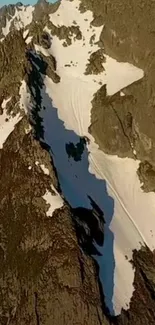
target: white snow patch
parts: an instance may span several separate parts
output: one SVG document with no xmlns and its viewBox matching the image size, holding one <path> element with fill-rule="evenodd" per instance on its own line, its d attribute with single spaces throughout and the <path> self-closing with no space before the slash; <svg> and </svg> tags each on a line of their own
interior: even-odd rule
<svg viewBox="0 0 155 325">
<path fill-rule="evenodd" d="M 49 169 L 43 164 L 40 164 L 39 161 L 36 161 L 35 164 L 36 166 L 40 166 L 40 167 L 44 173 L 44 174 L 49 175 L 50 175 Z"/>
<path fill-rule="evenodd" d="M 43 54 L 43 55 L 47 57 L 51 55 L 50 54 L 48 50 L 43 48 L 42 46 L 35 44 L 34 46 L 37 53 L 39 53 L 39 52 Z"/>
<path fill-rule="evenodd" d="M 28 36 L 30 37 L 26 38 L 25 43 L 26 41 L 26 44 L 32 43 L 31 42 L 33 38 L 33 36 Z"/>
<path fill-rule="evenodd" d="M 31 170 L 32 168 L 32 166 L 29 166 L 28 169 Z"/>
<path fill-rule="evenodd" d="M 64 203 L 61 197 L 54 187 L 52 185 L 51 187 L 55 194 L 53 195 L 50 191 L 46 190 L 46 192 L 43 197 L 47 204 L 51 205 L 50 206 L 47 212 L 46 211 L 46 215 L 49 217 L 52 217 L 53 213 L 56 209 L 58 209 L 62 208 Z"/>
<path fill-rule="evenodd" d="M 30 99 L 31 97 L 29 91 L 28 93 L 27 85 L 24 79 L 21 83 L 20 90 L 19 89 L 20 101 L 20 106 L 21 110 L 24 110 L 27 115 L 28 110 L 30 106 Z"/>
<path fill-rule="evenodd" d="M 9 99 L 4 99 L 1 105 L 2 109 L 5 109 L 7 105 L 8 101 L 9 103 L 12 97 L 7 98 Z"/>
<path fill-rule="evenodd" d="M 6 18 L 6 26 L 2 28 L 3 35 L 6 36 L 7 36 L 10 31 L 11 24 L 12 24 L 13 19 L 12 17 L 9 21 L 8 18 Z"/>
<path fill-rule="evenodd" d="M 52 45 L 49 51 L 57 60 L 57 72 L 62 80 L 56 85 L 50 78 L 45 77 L 45 87 L 42 91 L 42 105 L 47 108 L 41 111 L 40 115 L 43 119 L 45 134 L 45 141 L 51 146 L 62 190 L 66 198 L 73 207 L 83 206 L 87 208 L 91 207 L 88 195 L 90 195 L 103 211 L 106 223 L 104 229 L 105 238 L 104 245 L 100 250 L 104 256 L 97 258 L 100 266 L 100 275 L 103 285 L 106 303 L 112 313 L 119 314 L 122 308 L 127 309 L 134 290 L 133 286 L 134 272 L 130 261 L 134 249 L 140 249 L 142 244 L 146 244 L 151 250 L 155 250 L 155 193 L 143 193 L 137 173 L 139 161 L 127 158 L 122 159 L 115 156 L 107 155 L 99 149 L 93 138 L 88 131 L 91 121 L 91 102 L 95 93 L 100 87 L 99 82 L 106 85 L 108 95 L 112 95 L 142 78 L 144 74 L 142 70 L 128 63 L 121 63 L 106 55 L 106 61 L 103 65 L 106 70 L 98 75 L 84 75 L 89 57 L 89 51 L 94 52 L 100 48 L 96 43 L 99 39 L 103 26 L 90 28 L 90 22 L 94 19 L 91 11 L 81 14 L 78 9 L 80 1 L 76 0 L 72 1 L 62 0 L 57 12 L 50 15 L 50 20 L 57 26 L 72 26 L 74 19 L 80 27 L 84 40 L 72 40 L 71 46 L 63 47 L 63 41 L 52 35 Z M 90 140 L 80 162 L 76 162 L 72 159 L 68 159 L 65 148 L 66 143 L 72 142 L 77 143 L 79 136 L 85 136 Z M 49 203 L 52 196 L 50 192 L 46 192 L 45 196 Z M 91 47 L 90 39 L 95 33 L 95 38 Z M 72 61 L 74 65 L 64 67 Z M 46 32 L 50 30 L 45 27 Z"/>
<path fill-rule="evenodd" d="M 9 21 L 7 17 L 6 20 L 6 26 L 2 28 L 3 35 L 6 36 L 9 34 L 11 25 L 13 23 L 16 29 L 19 30 L 22 28 L 24 28 L 32 22 L 33 16 L 34 7 L 32 6 L 20 6 L 20 9 L 16 8 L 15 9 L 15 13 Z"/>
<path fill-rule="evenodd" d="M 49 175 L 50 173 L 49 174 L 49 169 L 47 167 L 46 168 L 44 164 L 41 164 L 40 166 L 44 173 L 44 174 Z"/>
<path fill-rule="evenodd" d="M 143 78 L 144 74 L 143 70 L 139 69 L 131 64 L 127 63 L 119 62 L 110 57 L 106 55 L 106 61 L 104 64 L 105 71 L 106 75 L 107 93 L 108 95 L 112 95 L 124 88 L 130 84 L 142 78 Z"/>
<path fill-rule="evenodd" d="M 120 93 L 121 98 L 122 97 L 126 96 L 125 95 L 125 94 L 122 90 Z"/>
<path fill-rule="evenodd" d="M 0 149 L 2 149 L 4 144 L 8 137 L 12 132 L 14 129 L 15 125 L 19 122 L 21 118 L 20 114 L 18 114 L 14 117 L 11 117 L 13 116 L 7 114 L 6 107 L 7 103 L 11 100 L 11 97 L 5 100 L 6 99 L 4 99 L 1 106 L 3 110 L 3 114 L 1 115 L 0 116 Z"/>
<path fill-rule="evenodd" d="M 23 33 L 23 38 L 26 39 L 26 38 L 29 33 L 29 29 L 26 29 Z"/>
</svg>

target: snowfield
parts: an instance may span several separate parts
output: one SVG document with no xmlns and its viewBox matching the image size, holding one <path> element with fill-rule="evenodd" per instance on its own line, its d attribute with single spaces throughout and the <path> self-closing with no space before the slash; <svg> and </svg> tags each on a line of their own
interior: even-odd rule
<svg viewBox="0 0 155 325">
<path fill-rule="evenodd" d="M 74 25 L 74 20 L 80 28 L 82 35 L 82 40 L 72 39 L 72 45 L 63 47 L 63 40 L 51 35 L 52 44 L 51 49 L 47 50 L 36 46 L 36 51 L 48 55 L 52 54 L 57 60 L 57 72 L 61 79 L 57 85 L 46 75 L 44 81 L 45 86 L 42 90 L 42 106 L 46 107 L 39 113 L 43 120 L 43 124 L 45 132 L 45 141 L 50 145 L 53 152 L 53 158 L 56 166 L 61 187 L 65 197 L 73 207 L 81 207 L 92 208 L 88 195 L 95 201 L 104 212 L 105 223 L 105 237 L 103 247 L 98 247 L 103 256 L 96 258 L 100 266 L 100 273 L 107 306 L 112 314 L 118 315 L 122 308 L 128 309 L 133 290 L 134 270 L 130 262 L 134 249 L 140 249 L 142 245 L 147 245 L 151 250 L 155 250 L 155 193 L 143 193 L 137 173 L 139 161 L 127 158 L 122 159 L 116 156 L 107 155 L 99 149 L 88 129 L 91 123 L 91 117 L 92 101 L 95 93 L 102 85 L 106 84 L 107 95 L 111 96 L 117 92 L 122 96 L 124 88 L 142 78 L 144 74 L 142 70 L 126 62 L 120 63 L 105 54 L 106 61 L 103 65 L 105 70 L 97 75 L 85 75 L 86 66 L 88 62 L 90 54 L 100 49 L 97 44 L 103 27 L 95 27 L 90 25 L 94 15 L 89 11 L 81 14 L 79 8 L 80 0 L 62 0 L 58 10 L 50 16 L 50 20 L 58 27 L 63 25 L 68 26 Z M 80 160 L 76 162 L 73 158 L 68 158 L 66 151 L 66 144 L 70 142 L 76 144 L 79 140 L 79 136 L 86 136 L 89 140 Z M 94 34 L 93 44 L 89 41 Z M 50 31 L 46 26 L 45 30 L 50 33 Z"/>
</svg>

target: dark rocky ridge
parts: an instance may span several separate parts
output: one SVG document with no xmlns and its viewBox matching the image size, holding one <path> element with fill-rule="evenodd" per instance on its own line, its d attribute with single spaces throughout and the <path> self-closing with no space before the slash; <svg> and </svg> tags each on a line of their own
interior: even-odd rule
<svg viewBox="0 0 155 325">
<path fill-rule="evenodd" d="M 26 121 L 24 118 L 16 127 L 14 131 L 5 144 L 4 148 L 0 153 L 0 177 L 1 181 L 0 198 L 0 262 L 0 323 L 5 325 L 8 324 L 36 324 L 36 319 L 39 319 L 38 324 L 101 324 L 106 324 L 102 313 L 99 290 L 96 280 L 95 268 L 91 259 L 81 252 L 78 246 L 74 228 L 71 217 L 72 213 L 66 203 L 61 210 L 55 211 L 51 219 L 45 215 L 48 207 L 42 198 L 46 189 L 50 189 L 51 182 L 58 189 L 57 179 L 54 170 L 50 162 L 48 153 L 41 148 L 38 142 L 36 142 L 30 133 L 26 134 L 23 132 Z M 37 160 L 49 167 L 50 173 L 50 177 L 44 174 L 40 168 L 34 164 Z M 31 165 L 32 169 L 27 168 Z"/>
<path fill-rule="evenodd" d="M 23 130 L 25 121 L 23 119 L 16 127 L 14 131 L 5 144 L 4 148 L 0 153 L 0 164 L 1 168 L 0 173 L 1 184 L 0 195 L 0 230 L 1 228 L 0 252 L 0 323 L 5 325 L 8 324 L 35 324 L 38 317 L 38 324 L 102 324 L 107 324 L 102 313 L 99 290 L 96 280 L 95 268 L 91 259 L 81 252 L 77 243 L 74 227 L 72 223 L 70 208 L 65 204 L 61 210 L 55 211 L 51 219 L 46 216 L 47 207 L 42 197 L 46 189 L 50 188 L 51 183 L 58 187 L 56 176 L 47 154 L 34 139 L 31 134 L 24 134 Z M 40 168 L 35 165 L 35 161 L 39 161 L 49 167 L 50 173 L 50 177 L 44 174 Z M 32 165 L 31 171 L 27 168 Z"/>
</svg>

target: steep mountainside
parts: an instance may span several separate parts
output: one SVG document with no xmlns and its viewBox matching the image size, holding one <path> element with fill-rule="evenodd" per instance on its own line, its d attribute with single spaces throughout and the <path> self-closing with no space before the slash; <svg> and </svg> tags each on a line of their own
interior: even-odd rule
<svg viewBox="0 0 155 325">
<path fill-rule="evenodd" d="M 111 1 L 63 0 L 53 5 L 42 0 L 35 6 L 12 5 L 0 8 L 0 215 L 0 324 L 23 325 L 70 325 L 105 325 L 148 325 L 155 323 L 155 201 L 154 109 L 154 59 L 153 40 L 154 26 L 152 1 L 146 5 L 140 0 L 135 4 L 128 1 L 125 6 L 123 1 Z M 148 19 L 144 18 L 144 10 Z"/>
</svg>

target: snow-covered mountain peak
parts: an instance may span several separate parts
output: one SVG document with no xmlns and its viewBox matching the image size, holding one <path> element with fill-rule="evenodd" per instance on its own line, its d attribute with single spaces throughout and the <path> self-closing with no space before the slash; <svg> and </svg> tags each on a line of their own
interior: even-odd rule
<svg viewBox="0 0 155 325">
<path fill-rule="evenodd" d="M 12 15 L 6 16 L 5 27 L 2 27 L 2 33 L 5 38 L 13 27 L 18 30 L 19 30 L 24 28 L 32 22 L 33 16 L 34 7 L 32 6 L 25 6 L 16 4 L 18 5 L 14 7 L 14 14 Z"/>
</svg>

